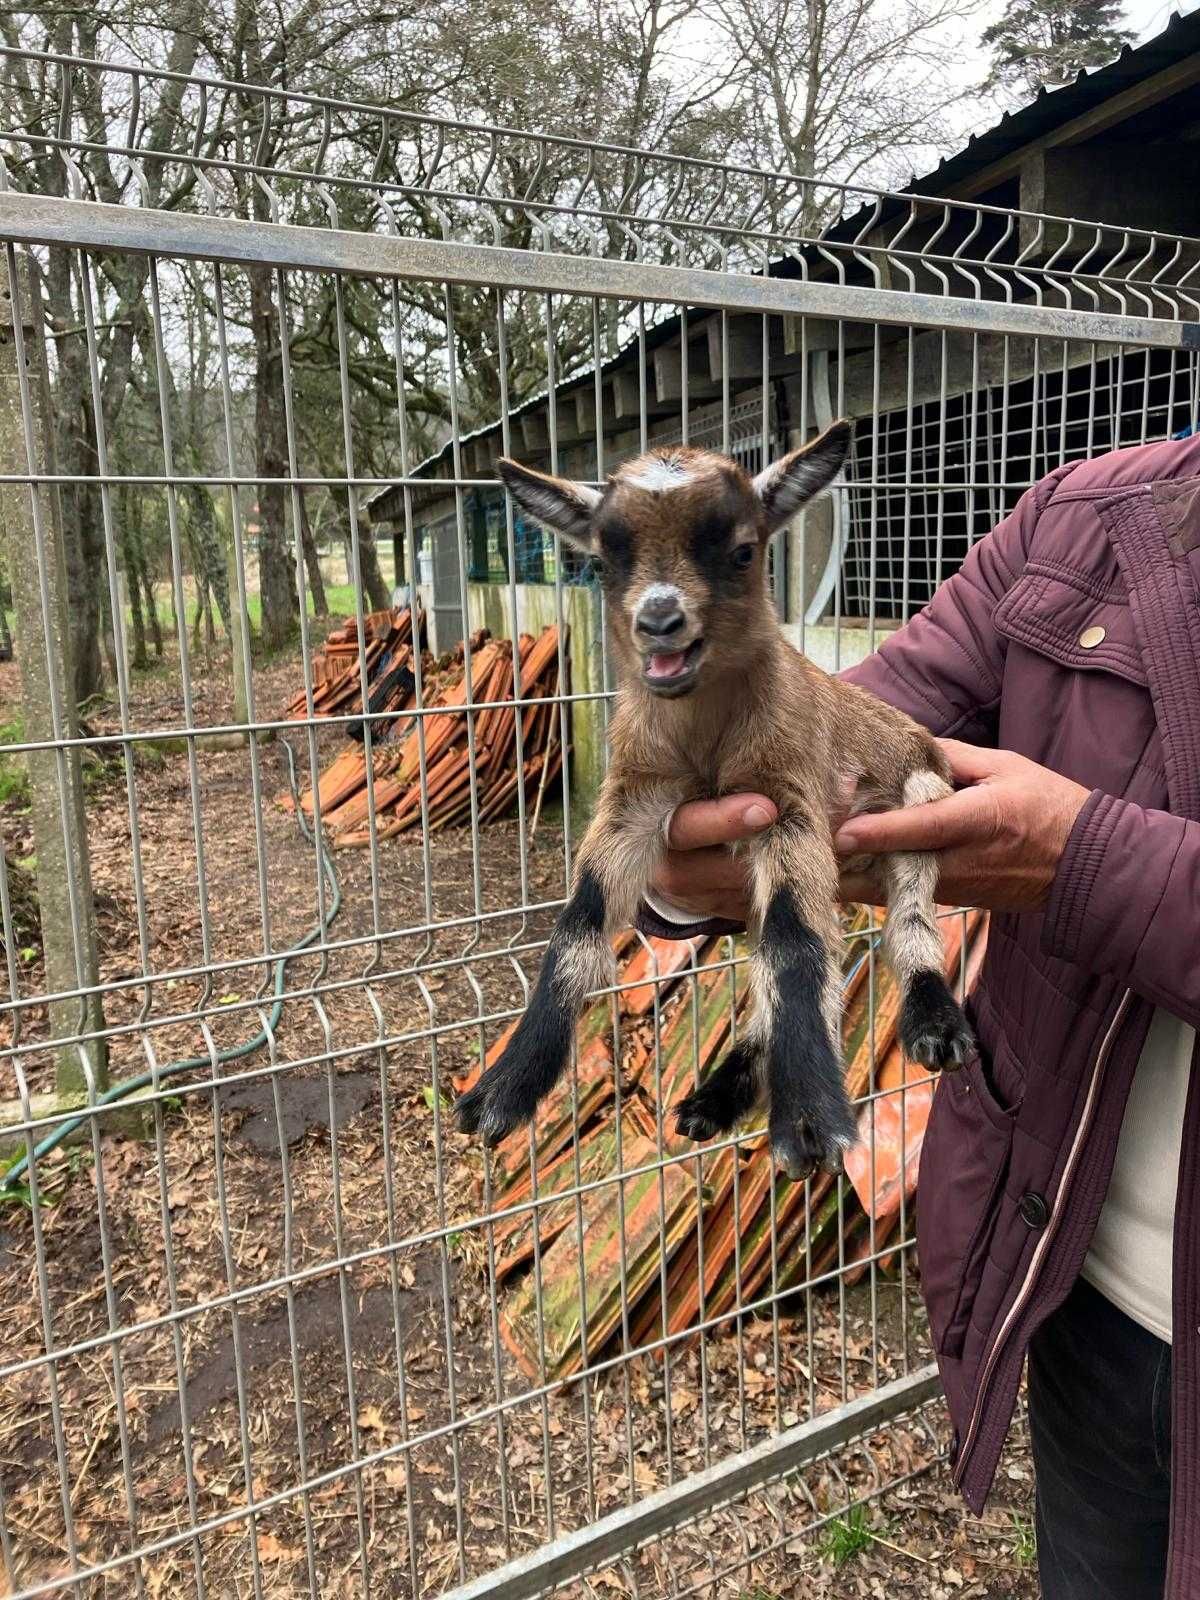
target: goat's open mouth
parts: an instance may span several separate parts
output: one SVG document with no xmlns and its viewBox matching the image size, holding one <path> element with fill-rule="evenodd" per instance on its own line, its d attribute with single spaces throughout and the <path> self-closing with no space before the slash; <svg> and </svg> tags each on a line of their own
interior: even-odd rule
<svg viewBox="0 0 1200 1600">
<path fill-rule="evenodd" d="M 643 680 L 652 691 L 663 696 L 676 696 L 687 692 L 693 687 L 698 671 L 704 643 L 703 638 L 697 638 L 683 650 L 671 652 L 651 652 L 644 656 Z"/>
</svg>

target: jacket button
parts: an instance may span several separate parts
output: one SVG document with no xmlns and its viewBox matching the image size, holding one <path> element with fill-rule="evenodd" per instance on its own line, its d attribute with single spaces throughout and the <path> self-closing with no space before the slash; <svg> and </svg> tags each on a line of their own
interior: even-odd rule
<svg viewBox="0 0 1200 1600">
<path fill-rule="evenodd" d="M 1103 642 L 1106 636 L 1106 631 L 1103 626 L 1095 625 L 1087 628 L 1080 634 L 1078 642 L 1081 648 L 1088 650 L 1094 649 Z"/>
<path fill-rule="evenodd" d="M 1040 1229 L 1045 1227 L 1049 1219 L 1048 1207 L 1044 1198 L 1035 1192 L 1027 1192 L 1020 1200 L 1018 1210 L 1023 1221 L 1032 1229 Z"/>
</svg>

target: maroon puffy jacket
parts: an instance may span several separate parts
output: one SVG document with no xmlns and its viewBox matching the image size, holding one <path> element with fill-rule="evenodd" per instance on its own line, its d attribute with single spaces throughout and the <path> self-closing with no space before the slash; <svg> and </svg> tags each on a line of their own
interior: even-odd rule
<svg viewBox="0 0 1200 1600">
<path fill-rule="evenodd" d="M 1083 1263 L 1108 1184 L 1131 1080 L 1156 1004 L 1200 1029 L 1200 442 L 1199 438 L 1137 447 L 1059 469 L 1029 491 L 918 616 L 847 676 L 940 734 L 1018 752 L 1092 789 L 1069 838 L 1045 913 L 992 916 L 984 968 L 969 1003 L 980 1055 L 938 1085 L 921 1159 L 916 1222 L 922 1286 L 954 1429 L 954 1476 L 971 1508 L 982 1510 L 1009 1424 L 1031 1333 L 1065 1298 Z M 1200 1598 L 1200 1080 L 1194 1074 L 1183 1136 L 1174 1253 L 1173 1501 L 1168 1600 Z M 681 933 L 646 913 L 649 931 Z"/>
<path fill-rule="evenodd" d="M 931 1330 L 955 1430 L 954 1476 L 970 1506 L 981 1510 L 1007 1432 L 1030 1335 L 1067 1295 L 1084 1259 L 1108 1183 L 1132 1075 L 1156 1004 L 1200 1028 L 1200 438 L 1129 449 L 1060 469 L 1029 491 L 920 615 L 847 676 L 941 734 L 1014 750 L 1092 789 L 1069 839 L 1045 913 L 993 916 L 985 965 L 970 1002 L 981 1056 L 939 1084 L 922 1154 L 917 1203 L 918 1253 Z M 1173 1502 L 1169 1597 L 1200 1597 L 1200 1075 L 1193 1075 L 1184 1132 L 1175 1229 L 1173 1344 Z M 1085 649 L 1080 636 L 1099 627 L 1103 640 Z"/>
</svg>

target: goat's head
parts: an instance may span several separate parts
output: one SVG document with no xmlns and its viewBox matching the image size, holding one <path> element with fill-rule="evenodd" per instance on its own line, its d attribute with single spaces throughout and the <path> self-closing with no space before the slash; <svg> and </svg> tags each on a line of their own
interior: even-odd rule
<svg viewBox="0 0 1200 1600">
<path fill-rule="evenodd" d="M 766 599 L 765 550 L 769 536 L 833 481 L 845 461 L 850 437 L 849 425 L 842 420 L 752 478 L 735 462 L 720 454 L 682 447 L 653 451 L 617 469 L 602 491 L 501 459 L 497 471 L 522 510 L 577 548 L 601 558 L 615 644 L 624 666 L 658 696 L 678 696 L 690 692 L 700 679 L 734 669 L 774 620 Z"/>
</svg>

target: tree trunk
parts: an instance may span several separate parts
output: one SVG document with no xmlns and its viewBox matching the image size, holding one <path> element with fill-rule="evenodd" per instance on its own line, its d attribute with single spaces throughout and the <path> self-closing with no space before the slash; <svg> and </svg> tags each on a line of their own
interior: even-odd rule
<svg viewBox="0 0 1200 1600">
<path fill-rule="evenodd" d="M 71 598 L 60 519 L 61 498 L 50 484 L 26 488 L 13 482 L 0 491 L 0 505 L 18 641 L 26 738 L 47 746 L 26 753 L 47 993 L 83 992 L 83 997 L 49 1002 L 50 1037 L 66 1041 L 56 1049 L 56 1085 L 60 1095 L 106 1087 L 107 1060 L 81 767 L 77 747 L 60 743 L 78 736 L 79 724 L 70 663 Z M 0 464 L 7 474 L 24 471 L 30 442 L 36 471 L 55 475 L 59 467 L 53 447 L 61 419 L 57 395 L 52 403 L 43 340 L 43 306 L 32 272 L 11 285 L 1 305 L 10 321 L 0 341 Z M 33 441 L 26 441 L 14 324 L 16 308 L 21 307 L 27 372 L 33 389 Z M 38 531 L 43 539 L 44 567 L 38 564 Z"/>
<path fill-rule="evenodd" d="M 142 604 L 140 574 L 135 568 L 131 568 L 127 559 L 126 569 L 128 576 L 128 583 L 134 643 L 132 665 L 136 670 L 146 670 L 149 665 L 146 647 L 146 632 Z"/>
<path fill-rule="evenodd" d="M 141 545 L 141 502 L 137 489 L 126 488 L 121 491 L 119 503 L 121 552 L 129 598 L 133 635 L 133 649 L 132 666 L 137 670 L 146 670 L 149 665 L 146 647 L 146 625 L 142 602 L 143 560 Z"/>
<path fill-rule="evenodd" d="M 82 705 L 103 687 L 100 641 L 100 583 L 97 562 L 103 563 L 103 537 L 99 527 L 99 504 L 94 484 L 67 482 L 59 490 L 60 520 L 67 576 L 69 641 L 76 702 Z M 97 471 L 94 435 L 90 410 L 86 343 L 81 330 L 57 340 L 57 367 L 54 386 L 54 448 L 60 474 L 69 479 L 93 474 Z M 53 327 L 78 330 L 81 315 L 74 290 L 72 258 L 64 248 L 50 249 L 40 291 L 35 302 L 39 315 L 44 307 Z"/>
<path fill-rule="evenodd" d="M 369 610 L 384 610 L 390 605 L 390 592 L 384 580 L 379 562 L 376 539 L 373 531 L 360 523 L 359 532 L 359 560 L 361 585 L 364 595 L 370 601 Z"/>
<path fill-rule="evenodd" d="M 111 599 L 107 582 L 99 584 L 101 607 L 101 640 L 110 683 L 116 685 L 119 680 L 117 661 L 115 631 L 116 623 L 112 613 Z"/>
<path fill-rule="evenodd" d="M 5 597 L 0 593 L 0 660 L 12 660 L 14 654 L 12 637 L 8 620 Z M 11 604 L 11 594 L 8 600 Z"/>
<path fill-rule="evenodd" d="M 286 538 L 284 490 L 275 480 L 283 479 L 288 459 L 281 362 L 270 269 L 256 268 L 249 271 L 252 328 L 255 347 L 255 452 L 258 500 L 258 549 L 263 643 L 269 651 L 282 647 L 292 634 L 297 604 Z"/>
<path fill-rule="evenodd" d="M 380 566 L 374 529 L 360 517 L 358 529 L 358 574 L 353 573 L 353 546 L 349 521 L 349 512 L 345 501 L 340 501 L 345 519 L 343 526 L 346 545 L 347 573 L 350 583 L 357 583 L 364 597 L 364 610 L 381 610 L 390 606 L 390 592 L 384 580 Z"/>
<path fill-rule="evenodd" d="M 103 680 L 100 639 L 102 574 L 104 554 L 98 497 L 94 483 L 65 483 L 59 493 L 63 546 L 67 572 L 69 640 L 76 702 L 82 704 L 102 690 Z M 54 445 L 60 473 L 69 478 L 95 474 L 97 461 L 90 408 L 84 336 L 80 331 L 58 340 L 58 361 L 54 394 Z M 65 328 L 78 323 L 78 313 L 72 291 L 70 258 L 65 250 L 51 249 L 45 282 L 51 321 Z"/>
<path fill-rule="evenodd" d="M 207 588 L 198 576 L 196 583 L 196 610 L 192 628 L 192 649 L 193 653 L 197 652 L 200 644 L 203 617 L 208 601 Z"/>
<path fill-rule="evenodd" d="M 161 662 L 164 652 L 164 644 L 161 626 L 158 616 L 155 592 L 144 553 L 140 557 L 140 577 L 143 584 L 147 612 L 156 658 Z"/>
<path fill-rule="evenodd" d="M 308 509 L 307 494 L 302 489 L 299 493 L 301 542 L 310 591 L 312 595 L 315 614 L 319 616 L 327 615 L 328 607 L 319 558 L 314 539 Z"/>
</svg>

